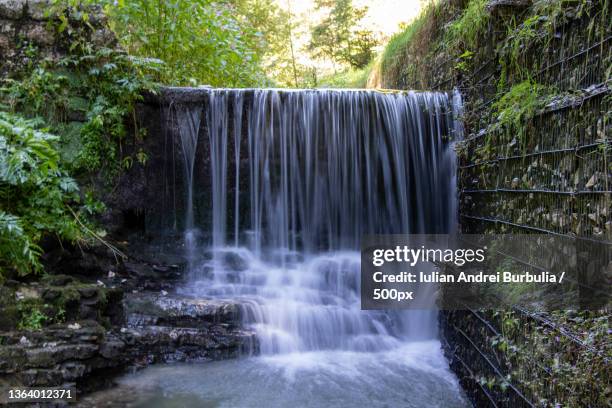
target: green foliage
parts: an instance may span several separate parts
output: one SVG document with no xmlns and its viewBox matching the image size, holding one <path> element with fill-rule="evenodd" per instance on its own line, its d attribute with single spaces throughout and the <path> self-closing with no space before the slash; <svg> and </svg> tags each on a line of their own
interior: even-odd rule
<svg viewBox="0 0 612 408">
<path fill-rule="evenodd" d="M 609 365 L 608 361 L 610 354 L 609 329 L 609 315 L 604 311 L 587 311 L 577 312 L 568 310 L 553 312 L 549 314 L 539 313 L 537 320 L 529 319 L 515 311 L 501 311 L 491 312 L 501 323 L 501 335 L 489 338 L 490 345 L 496 349 L 503 364 L 513 367 L 512 374 L 504 380 L 521 388 L 531 390 L 534 399 L 544 406 L 606 406 L 610 393 L 602 390 L 602 379 L 609 376 Z"/>
<path fill-rule="evenodd" d="M 130 54 L 148 58 L 155 58 L 165 62 L 156 79 L 167 84 L 184 85 L 207 84 L 213 86 L 229 86 L 234 87 L 255 86 L 263 83 L 265 78 L 261 69 L 261 49 L 265 46 L 260 33 L 236 12 L 236 8 L 228 2 L 215 2 L 208 0 L 185 1 L 181 0 L 163 1 L 143 0 L 121 1 L 106 4 L 106 9 L 111 19 L 112 27 L 118 35 L 120 41 Z"/>
<path fill-rule="evenodd" d="M 144 135 L 136 129 L 130 129 L 128 119 L 132 119 L 135 103 L 141 99 L 144 91 L 156 89 L 149 76 L 158 68 L 157 63 L 128 56 L 118 51 L 104 48 L 94 52 L 88 47 L 74 49 L 72 54 L 55 63 L 45 60 L 31 71 L 24 73 L 20 80 L 6 79 L 2 94 L 5 102 L 11 110 L 33 117 L 40 117 L 51 125 L 55 132 L 62 135 L 60 142 L 63 158 L 72 172 L 92 172 L 105 168 L 110 175 L 116 175 L 130 159 L 123 151 L 123 146 L 127 141 L 130 130 L 134 130 L 137 139 Z M 84 123 L 68 122 L 71 116 L 83 117 Z"/>
<path fill-rule="evenodd" d="M 261 59 L 260 65 L 267 78 L 261 85 L 265 85 L 298 87 L 303 86 L 302 82 L 308 75 L 307 69 L 297 61 L 293 38 L 293 32 L 299 28 L 290 10 L 285 10 L 279 7 L 279 2 L 272 0 L 227 0 L 228 6 L 236 10 L 236 16 L 240 19 L 242 27 L 251 27 L 256 37 L 251 42 L 255 52 Z"/>
<path fill-rule="evenodd" d="M 512 87 L 509 91 L 504 94 L 492 105 L 492 109 L 497 117 L 497 122 L 500 126 L 516 130 L 528 119 L 532 117 L 540 109 L 545 105 L 546 101 L 543 97 L 548 94 L 547 88 L 530 80 L 526 80 Z"/>
<path fill-rule="evenodd" d="M 36 303 L 32 302 L 23 301 L 18 303 L 18 310 L 21 315 L 21 319 L 18 325 L 18 329 L 23 330 L 40 330 L 48 319 L 48 317 L 40 310 L 40 306 Z"/>
<path fill-rule="evenodd" d="M 51 234 L 74 242 L 82 237 L 81 231 L 70 211 L 68 206 L 79 201 L 77 183 L 60 168 L 59 155 L 53 144 L 59 138 L 37 129 L 34 122 L 0 111 L 0 278 L 8 272 L 14 271 L 22 275 L 41 270 L 40 258 L 41 250 L 37 244 L 45 234 Z"/>
<path fill-rule="evenodd" d="M 317 10 L 325 10 L 328 14 L 311 30 L 311 38 L 308 48 L 315 58 L 326 59 L 339 64 L 348 64 L 351 68 L 361 69 L 366 67 L 374 56 L 374 47 L 379 43 L 372 31 L 359 28 L 359 23 L 366 16 L 367 8 L 358 8 L 353 6 L 352 0 L 315 0 Z"/>
<path fill-rule="evenodd" d="M 466 72 L 469 70 L 470 63 L 473 59 L 474 53 L 470 51 L 466 51 L 458 57 L 458 61 L 456 65 L 455 64 L 455 69 L 459 71 Z"/>
<path fill-rule="evenodd" d="M 490 15 L 486 8 L 489 0 L 470 0 L 466 8 L 460 17 L 450 25 L 445 41 L 450 46 L 463 51 L 469 50 L 476 51 L 478 37 L 484 32 L 488 24 Z"/>
<path fill-rule="evenodd" d="M 361 69 L 348 69 L 339 73 L 327 77 L 321 78 L 317 86 L 321 88 L 340 88 L 359 89 L 367 87 L 368 80 L 374 66 L 375 62 L 373 61 L 365 67 Z"/>
<path fill-rule="evenodd" d="M 400 32 L 391 37 L 382 54 L 380 67 L 383 76 L 395 79 L 393 82 L 397 82 L 399 78 L 414 74 L 416 67 L 415 50 L 418 46 L 419 38 L 426 34 L 426 28 L 438 10 L 438 3 L 435 1 L 430 1 L 422 10 L 418 17 L 409 24 Z"/>
<path fill-rule="evenodd" d="M 496 119 L 485 141 L 485 147 L 490 150 L 485 157 L 492 153 L 489 146 L 492 144 L 496 133 L 499 132 L 506 135 L 501 140 L 509 139 L 505 142 L 508 147 L 513 146 L 517 141 L 522 151 L 527 150 L 528 132 L 528 128 L 530 124 L 530 119 L 539 111 L 544 108 L 549 99 L 551 92 L 549 88 L 536 83 L 531 80 L 526 80 L 515 85 L 511 88 L 492 104 L 491 110 Z"/>
<path fill-rule="evenodd" d="M 5 274 L 4 269 L 13 268 L 23 274 L 28 273 L 31 269 L 40 270 L 40 264 L 38 260 L 41 254 L 41 250 L 24 231 L 19 218 L 13 215 L 0 211 L 0 282 L 4 277 Z"/>
</svg>

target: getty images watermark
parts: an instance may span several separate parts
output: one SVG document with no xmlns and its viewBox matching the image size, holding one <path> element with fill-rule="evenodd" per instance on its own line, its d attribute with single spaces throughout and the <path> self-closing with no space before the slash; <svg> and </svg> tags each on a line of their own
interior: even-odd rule
<svg viewBox="0 0 612 408">
<path fill-rule="evenodd" d="M 461 309 L 487 307 L 502 308 L 517 306 L 546 310 L 567 309 L 597 309 L 607 304 L 609 298 L 610 266 L 612 262 L 610 243 L 531 234 L 527 235 L 377 235 L 367 236 L 362 240 L 361 265 L 361 309 L 391 309 L 402 308 L 425 309 Z"/>
</svg>

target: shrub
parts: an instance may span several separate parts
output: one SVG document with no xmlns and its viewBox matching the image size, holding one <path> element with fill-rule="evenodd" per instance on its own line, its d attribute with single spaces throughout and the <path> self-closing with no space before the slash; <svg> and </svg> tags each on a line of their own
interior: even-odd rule
<svg viewBox="0 0 612 408">
<path fill-rule="evenodd" d="M 17 116 L 0 111 L 0 279 L 8 273 L 15 272 L 22 275 L 41 270 L 40 260 L 41 250 L 38 244 L 44 235 L 51 234 L 66 240 L 75 241 L 82 238 L 82 230 L 69 205 L 79 202 L 78 187 L 75 181 L 60 168 L 59 154 L 53 144 L 59 139 L 53 135 L 37 129 L 35 122 L 25 120 Z"/>
</svg>

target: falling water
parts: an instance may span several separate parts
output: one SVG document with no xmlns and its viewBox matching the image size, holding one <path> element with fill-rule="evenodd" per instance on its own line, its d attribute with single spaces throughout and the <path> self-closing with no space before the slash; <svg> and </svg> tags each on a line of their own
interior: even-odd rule
<svg viewBox="0 0 612 408">
<path fill-rule="evenodd" d="M 193 162 L 197 143 L 209 143 L 212 211 L 212 256 L 190 265 L 193 279 L 186 290 L 193 294 L 235 299 L 243 302 L 245 323 L 256 329 L 262 354 L 331 349 L 369 351 L 393 349 L 407 339 L 424 339 L 435 337 L 435 313 L 431 311 L 398 312 L 366 312 L 360 310 L 359 293 L 360 256 L 358 252 L 360 236 L 369 233 L 445 233 L 455 225 L 454 173 L 455 162 L 451 139 L 457 130 L 453 117 L 453 104 L 446 93 L 385 93 L 370 91 L 316 91 L 226 90 L 207 90 L 207 100 L 200 109 L 178 110 L 179 127 L 185 160 L 187 184 L 186 241 L 189 259 L 194 260 L 193 219 L 194 193 Z M 205 119 L 204 131 L 199 132 L 200 112 Z M 247 187 L 241 192 L 241 178 L 248 178 Z M 234 202 L 227 203 L 230 191 Z M 233 167 L 233 179 L 227 176 Z"/>
<path fill-rule="evenodd" d="M 194 176 L 195 154 L 197 146 L 201 115 L 200 116 L 201 108 L 195 107 L 179 106 L 176 110 L 176 116 L 184 161 L 184 171 L 186 183 L 189 187 L 187 191 L 185 219 L 185 238 L 186 256 L 189 269 L 195 269 L 196 249 L 196 231 L 194 223 L 193 196 L 193 182 Z"/>
<path fill-rule="evenodd" d="M 461 135 L 460 124 L 452 118 L 460 112 L 460 98 L 442 93 L 385 93 L 370 91 L 199 90 L 195 90 L 201 102 L 175 106 L 185 171 L 185 239 L 190 280 L 180 292 L 192 296 L 230 299 L 242 305 L 244 324 L 256 331 L 261 356 L 204 365 L 175 365 L 152 368 L 123 379 L 124 386 L 140 388 L 154 384 L 160 391 L 151 401 L 181 403 L 188 396 L 190 406 L 249 407 L 344 407 L 349 406 L 464 407 L 468 405 L 442 354 L 436 336 L 436 315 L 431 294 L 430 310 L 392 311 L 360 311 L 360 237 L 370 233 L 444 233 L 456 227 L 455 160 L 452 140 Z"/>
</svg>

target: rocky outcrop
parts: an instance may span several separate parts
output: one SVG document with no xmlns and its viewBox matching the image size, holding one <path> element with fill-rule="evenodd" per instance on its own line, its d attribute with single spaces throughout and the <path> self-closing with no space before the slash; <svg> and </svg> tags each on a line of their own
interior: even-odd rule
<svg viewBox="0 0 612 408">
<path fill-rule="evenodd" d="M 257 351 L 254 333 L 241 327 L 241 306 L 236 302 L 200 299 L 171 294 L 183 277 L 184 265 L 180 253 L 170 250 L 135 239 L 129 242 L 117 242 L 118 247 L 127 255 L 127 259 L 117 258 L 103 248 L 92 247 L 82 251 L 66 247 L 48 251 L 45 259 L 48 275 L 33 281 L 8 281 L 0 286 L 0 386 L 72 386 L 83 392 L 104 387 L 114 376 L 130 367 L 143 367 L 151 363 L 217 359 L 232 357 Z"/>
<path fill-rule="evenodd" d="M 240 327 L 240 305 L 234 302 L 188 298 L 168 294 L 164 292 L 138 292 L 126 295 L 124 303 L 127 318 L 124 327 L 105 328 L 95 320 L 81 320 L 77 322 L 53 325 L 40 330 L 21 330 L 0 332 L 0 388 L 7 386 L 52 386 L 75 387 L 81 392 L 102 387 L 101 379 L 111 380 L 113 374 L 119 373 L 129 367 L 142 367 L 152 363 L 217 359 L 232 357 L 257 350 L 254 332 Z"/>
<path fill-rule="evenodd" d="M 125 363 L 124 359 L 128 350 L 125 341 L 106 331 L 101 325 L 94 321 L 82 321 L 78 323 L 57 325 L 38 331 L 22 331 L 0 332 L 0 385 L 41 387 L 52 386 L 74 387 L 78 384 L 80 389 L 84 391 L 88 388 L 84 380 L 99 373 L 122 368 Z"/>
<path fill-rule="evenodd" d="M 123 332 L 130 336 L 139 351 L 140 358 L 146 363 L 174 361 L 183 361 L 197 359 L 213 359 L 234 357 L 240 354 L 255 352 L 257 347 L 254 332 L 241 327 L 241 309 L 240 304 L 230 301 L 198 299 L 167 294 L 165 291 L 160 293 L 152 292 L 129 294 L 124 301 L 128 328 Z"/>
</svg>

